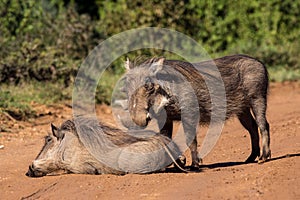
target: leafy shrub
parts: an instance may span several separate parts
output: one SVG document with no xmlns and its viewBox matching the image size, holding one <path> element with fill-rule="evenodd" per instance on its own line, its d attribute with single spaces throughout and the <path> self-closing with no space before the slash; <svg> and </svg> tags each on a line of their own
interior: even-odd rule
<svg viewBox="0 0 300 200">
<path fill-rule="evenodd" d="M 251 55 L 265 62 L 270 67 L 276 66 L 292 68 L 299 68 L 300 62 L 298 54 L 300 37 L 300 2 L 289 0 L 283 2 L 275 0 L 265 1 L 232 1 L 226 0 L 214 1 L 182 0 L 150 1 L 132 0 L 134 1 L 117 0 L 115 1 L 99 1 L 100 22 L 108 36 L 133 28 L 149 26 L 154 27 L 165 27 L 178 30 L 190 36 L 202 44 L 209 53 L 214 57 L 236 53 L 243 53 Z"/>
<path fill-rule="evenodd" d="M 1 30 L 4 34 L 0 34 L 0 42 L 2 43 L 0 51 L 0 55 L 3 59 L 0 62 L 0 71 L 1 69 L 0 82 L 9 82 L 17 84 L 20 82 L 33 80 L 44 81 L 55 81 L 63 79 L 66 85 L 71 84 L 73 79 L 80 64 L 83 59 L 96 44 L 96 35 L 94 29 L 94 24 L 88 15 L 79 15 L 76 11 L 73 6 L 65 8 L 58 4 L 45 8 L 42 2 L 37 2 L 32 0 L 26 1 L 13 0 L 11 1 L 7 0 L 1 8 L 1 12 L 4 16 L 0 22 Z M 10 21 L 14 22 L 12 27 Z"/>
<path fill-rule="evenodd" d="M 214 1 L 180 0 L 150 1 L 134 0 L 130 1 L 124 0 L 105 1 L 101 0 L 44 0 L 40 1 L 30 0 L 25 1 L 19 0 L 0 0 L 0 85 L 8 83 L 9 87 L 41 83 L 49 85 L 48 91 L 61 91 L 51 100 L 71 98 L 70 87 L 73 83 L 79 66 L 91 50 L 101 41 L 113 35 L 129 29 L 141 27 L 161 27 L 174 29 L 190 36 L 201 44 L 213 58 L 236 53 L 244 53 L 255 57 L 263 61 L 269 69 L 271 76 L 271 80 L 282 81 L 286 79 L 299 79 L 300 63 L 299 51 L 300 47 L 300 2 L 290 0 L 280 1 L 276 0 L 262 1 L 257 0 L 249 1 L 234 1 L 224 0 Z M 95 97 L 98 102 L 110 103 L 110 95 L 115 83 L 124 71 L 120 66 L 125 58 L 122 57 L 115 61 L 108 72 L 104 82 L 99 83 Z M 134 58 L 142 55 L 153 56 L 162 55 L 173 58 L 178 58 L 168 52 L 147 49 L 129 53 L 125 55 Z M 9 96 L 15 96 L 11 92 L 2 94 L 0 107 L 8 108 L 17 105 L 18 100 Z M 33 94 L 30 98 L 35 98 Z"/>
</svg>

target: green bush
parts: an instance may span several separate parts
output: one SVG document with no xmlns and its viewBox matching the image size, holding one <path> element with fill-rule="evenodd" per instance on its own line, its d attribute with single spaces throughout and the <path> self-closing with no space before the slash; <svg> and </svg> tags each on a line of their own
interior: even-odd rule
<svg viewBox="0 0 300 200">
<path fill-rule="evenodd" d="M 137 0 L 131 1 L 118 0 L 114 1 L 99 1 L 100 24 L 108 36 L 133 28 L 149 26 L 152 27 L 165 27 L 178 30 L 190 36 L 202 44 L 212 57 L 236 53 L 243 53 L 251 55 L 261 60 L 271 67 L 278 66 L 292 68 L 299 68 L 300 59 L 298 55 L 300 36 L 300 2 L 289 0 L 283 2 L 275 0 L 265 1 L 231 1 L 227 0 L 215 1 L 200 1 L 196 0 L 184 1 L 180 0 L 152 1 L 145 1 Z"/>
<path fill-rule="evenodd" d="M 22 85 L 38 84 L 47 85 L 49 91 L 60 91 L 64 95 L 55 95 L 59 98 L 49 98 L 53 100 L 71 98 L 71 92 L 70 87 L 73 83 L 78 69 L 83 60 L 98 43 L 113 35 L 129 29 L 143 27 L 161 27 L 174 29 L 190 36 L 201 44 L 213 58 L 230 54 L 241 53 L 247 54 L 257 58 L 264 62 L 268 68 L 273 81 L 300 80 L 300 59 L 299 55 L 300 43 L 300 2 L 290 0 L 280 1 L 276 0 L 262 1 L 257 0 L 249 1 L 237 1 L 221 0 L 217 1 L 179 0 L 150 1 L 134 0 L 130 1 L 124 0 L 105 1 L 101 0 L 44 0 L 40 1 L 30 0 L 25 1 L 19 0 L 0 0 L 0 85 L 5 84 L 12 88 Z M 100 83 L 97 88 L 96 97 L 97 102 L 110 103 L 110 95 L 115 83 L 125 70 L 120 67 L 126 56 L 116 60 L 106 73 L 105 81 Z M 169 58 L 180 58 L 165 51 L 149 49 L 127 53 L 131 59 L 142 55 L 153 56 L 159 56 L 163 55 Z M 13 93 L 2 93 L 0 107 L 14 107 L 9 102 L 17 105 L 16 98 L 11 98 Z M 29 98 L 36 98 L 34 94 Z"/>
<path fill-rule="evenodd" d="M 1 83 L 18 83 L 24 81 L 36 80 L 41 81 L 55 81 L 63 79 L 66 85 L 71 84 L 78 68 L 84 58 L 93 47 L 97 44 L 94 23 L 88 15 L 79 15 L 72 5 L 65 8 L 58 4 L 44 6 L 43 1 L 39 2 L 32 0 L 27 1 L 11 0 L 7 0 L 0 9 L 3 16 L 0 22 L 1 31 L 0 40 L 1 45 L 0 52 L 1 59 L 0 64 L 1 73 L 0 78 Z"/>
</svg>

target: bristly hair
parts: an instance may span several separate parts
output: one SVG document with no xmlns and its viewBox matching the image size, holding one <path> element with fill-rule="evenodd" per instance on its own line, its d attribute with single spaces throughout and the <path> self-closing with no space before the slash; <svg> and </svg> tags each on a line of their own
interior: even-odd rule
<svg viewBox="0 0 300 200">
<path fill-rule="evenodd" d="M 146 56 L 143 55 L 141 56 L 136 57 L 133 61 L 130 61 L 130 62 L 132 66 L 132 68 L 134 68 L 138 66 L 148 66 L 162 58 L 163 57 L 152 57 L 150 58 Z"/>
<path fill-rule="evenodd" d="M 62 124 L 60 129 L 62 130 L 75 131 L 76 133 L 76 128 L 75 124 L 73 120 L 68 120 L 64 122 L 62 123 L 64 124 Z"/>
</svg>

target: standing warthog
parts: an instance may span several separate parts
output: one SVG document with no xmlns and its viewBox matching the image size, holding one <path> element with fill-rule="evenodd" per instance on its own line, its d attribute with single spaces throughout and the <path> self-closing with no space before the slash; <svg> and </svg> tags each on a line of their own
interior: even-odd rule
<svg viewBox="0 0 300 200">
<path fill-rule="evenodd" d="M 58 128 L 51 124 L 52 133 L 45 137 L 45 143 L 42 149 L 36 158 L 29 167 L 26 176 L 37 177 L 44 176 L 51 173 L 61 172 L 68 173 L 95 174 L 109 174 L 146 173 L 154 171 L 158 171 L 171 164 L 179 152 L 178 148 L 169 138 L 150 131 L 144 131 L 145 137 L 133 137 L 134 133 L 124 132 L 120 130 L 103 124 L 92 118 L 87 118 L 81 117 L 73 120 L 69 120 L 65 122 Z"/>
<path fill-rule="evenodd" d="M 233 55 L 193 64 L 187 62 L 174 60 L 165 60 L 165 58 L 153 58 L 146 61 L 141 64 L 134 64 L 127 60 L 125 64 L 127 71 L 125 78 L 125 85 L 124 89 L 128 95 L 128 108 L 133 122 L 140 126 L 145 127 L 152 118 L 159 118 L 161 114 L 165 116 L 166 120 L 160 132 L 170 137 L 172 137 L 173 120 L 182 120 L 183 129 L 187 137 L 193 137 L 190 147 L 192 158 L 192 166 L 198 167 L 201 160 L 198 154 L 197 148 L 196 129 L 198 122 L 206 124 L 211 121 L 212 116 L 218 117 L 219 112 L 213 113 L 212 108 L 225 110 L 225 120 L 230 117 L 236 115 L 245 129 L 249 131 L 251 137 L 252 151 L 246 162 L 253 162 L 258 156 L 261 163 L 271 156 L 271 152 L 269 146 L 270 142 L 269 129 L 269 125 L 266 119 L 267 96 L 268 84 L 268 74 L 264 65 L 259 61 L 253 58 L 243 55 Z M 210 70 L 216 66 L 219 72 L 224 85 L 223 89 L 226 96 L 226 101 L 225 105 L 212 105 L 211 93 L 218 99 L 218 91 L 210 91 L 205 80 L 217 80 L 217 76 Z M 262 139 L 262 151 L 260 154 L 258 127 L 260 131 Z M 200 118 L 195 117 L 195 110 L 200 114 Z M 196 97 L 196 105 L 194 102 Z"/>
</svg>

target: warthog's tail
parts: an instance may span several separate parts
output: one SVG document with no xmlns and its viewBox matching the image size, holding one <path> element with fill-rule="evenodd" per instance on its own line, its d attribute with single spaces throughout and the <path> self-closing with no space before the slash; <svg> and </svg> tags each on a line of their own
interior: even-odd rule
<svg viewBox="0 0 300 200">
<path fill-rule="evenodd" d="M 167 153 L 170 157 L 174 164 L 182 171 L 186 173 L 188 173 L 190 172 L 186 170 L 181 167 L 177 162 L 171 153 L 170 150 L 166 144 L 164 145 L 164 149 L 165 149 Z"/>
</svg>

